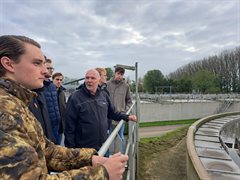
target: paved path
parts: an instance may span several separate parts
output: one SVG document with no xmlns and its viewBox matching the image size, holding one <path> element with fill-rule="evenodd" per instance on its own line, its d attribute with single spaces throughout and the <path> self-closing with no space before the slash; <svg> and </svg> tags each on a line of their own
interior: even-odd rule
<svg viewBox="0 0 240 180">
<path fill-rule="evenodd" d="M 147 127 L 139 128 L 139 134 L 140 138 L 155 137 L 163 135 L 163 134 L 174 130 L 181 127 L 185 126 L 184 124 L 182 125 L 171 125 L 161 126 Z"/>
</svg>

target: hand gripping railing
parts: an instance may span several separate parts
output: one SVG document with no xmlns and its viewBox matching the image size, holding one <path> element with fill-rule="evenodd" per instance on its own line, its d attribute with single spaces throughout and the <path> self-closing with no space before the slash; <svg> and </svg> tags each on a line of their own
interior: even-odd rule
<svg viewBox="0 0 240 180">
<path fill-rule="evenodd" d="M 135 179 L 136 163 L 136 158 L 135 158 L 137 150 L 136 151 L 137 146 L 136 144 L 137 140 L 136 123 L 134 122 L 129 121 L 129 131 L 127 141 L 126 149 L 124 154 L 128 155 L 129 157 L 127 168 L 127 172 L 126 179 L 130 179 L 133 180 Z M 102 146 L 98 152 L 99 156 L 104 156 L 107 151 L 117 135 L 120 129 L 125 122 L 124 120 L 121 120 L 113 131 L 105 142 Z M 136 102 L 135 101 L 127 112 L 128 115 L 131 111 L 132 111 L 134 106 L 136 106 Z"/>
<path fill-rule="evenodd" d="M 114 139 L 117 135 L 122 125 L 125 123 L 124 120 L 121 120 L 113 131 L 105 142 L 102 146 L 98 152 L 99 156 L 104 156 L 105 154 L 109 148 Z M 126 114 L 129 114 L 135 105 L 136 103 L 135 101 L 127 112 Z M 129 142 L 128 143 L 129 145 Z"/>
</svg>

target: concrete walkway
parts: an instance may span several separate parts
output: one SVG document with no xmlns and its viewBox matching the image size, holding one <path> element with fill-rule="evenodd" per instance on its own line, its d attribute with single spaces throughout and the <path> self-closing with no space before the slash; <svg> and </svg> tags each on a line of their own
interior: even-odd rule
<svg viewBox="0 0 240 180">
<path fill-rule="evenodd" d="M 180 125 L 171 125 L 161 126 L 147 127 L 139 128 L 139 136 L 140 138 L 157 137 L 162 135 L 166 133 L 174 130 L 181 127 L 185 126 L 187 125 L 182 124 Z"/>
</svg>

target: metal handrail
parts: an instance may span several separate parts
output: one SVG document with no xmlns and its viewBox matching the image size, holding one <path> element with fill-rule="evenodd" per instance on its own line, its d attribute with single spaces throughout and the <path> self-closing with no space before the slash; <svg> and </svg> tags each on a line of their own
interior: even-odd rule
<svg viewBox="0 0 240 180">
<path fill-rule="evenodd" d="M 125 120 L 121 120 L 113 131 L 105 142 L 99 150 L 98 153 L 99 156 L 104 156 L 107 151 L 109 148 L 111 144 L 114 140 L 114 139 L 117 135 L 120 129 L 125 122 L 123 121 Z M 129 114 L 135 105 L 136 103 L 135 101 L 127 112 L 126 114 Z"/>
<path fill-rule="evenodd" d="M 134 180 L 136 179 L 137 171 L 138 167 L 137 166 L 138 140 L 138 130 L 137 125 L 139 124 L 131 121 L 129 121 L 129 130 L 126 148 L 124 153 L 126 156 L 127 154 L 129 158 L 128 163 L 125 168 L 126 168 L 126 180 Z M 98 152 L 99 156 L 104 156 L 107 151 L 114 140 L 116 138 L 121 127 L 125 122 L 124 120 L 121 120 L 113 131 L 105 142 L 102 146 Z M 134 106 L 137 106 L 138 102 L 139 101 L 134 101 L 132 105 L 126 114 L 128 114 L 132 111 Z"/>
<path fill-rule="evenodd" d="M 77 82 L 78 82 L 85 79 L 86 78 L 82 78 L 78 79 L 64 83 L 62 84 L 64 85 L 71 84 Z"/>
</svg>

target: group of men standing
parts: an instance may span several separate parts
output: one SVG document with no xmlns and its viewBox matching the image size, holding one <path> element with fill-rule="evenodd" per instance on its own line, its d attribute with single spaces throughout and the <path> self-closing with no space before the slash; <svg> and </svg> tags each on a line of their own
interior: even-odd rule
<svg viewBox="0 0 240 180">
<path fill-rule="evenodd" d="M 122 79 L 125 72 L 124 68 L 120 67 L 116 67 L 114 75 L 107 83 L 107 76 L 105 68 L 98 68 L 87 71 L 84 83 L 79 86 L 76 91 L 69 98 L 67 103 L 64 91 L 66 89 L 62 86 L 63 76 L 61 73 L 53 73 L 54 67 L 53 69 L 52 60 L 45 57 L 47 72 L 44 81 L 44 87 L 37 89 L 33 89 L 39 95 L 31 101 L 29 105 L 30 110 L 42 125 L 46 137 L 59 146 L 62 142 L 63 132 L 65 136 L 64 146 L 72 148 L 92 148 L 99 150 L 109 135 L 116 126 L 120 120 L 136 120 L 135 115 L 126 115 L 127 110 L 131 107 L 132 102 L 129 85 Z M 118 136 L 122 142 L 121 152 L 124 153 L 125 149 L 124 129 L 124 125 L 123 123 Z M 118 152 L 118 150 L 115 142 L 111 147 L 111 154 Z M 110 150 L 106 156 L 109 156 Z"/>
<path fill-rule="evenodd" d="M 112 130 L 112 125 L 111 121 L 113 120 L 118 122 L 122 119 L 126 121 L 136 121 L 136 115 L 127 115 L 126 112 L 131 105 L 132 102 L 131 99 L 129 86 L 123 81 L 124 68 L 118 66 L 115 70 L 115 77 L 107 83 L 107 86 L 105 86 L 106 76 L 106 72 L 99 69 L 94 69 L 88 70 L 85 76 L 85 82 L 69 97 L 66 110 L 65 123 L 66 124 L 64 133 L 65 137 L 65 146 L 73 148 L 80 147 L 84 147 L 93 148 L 99 150 L 108 137 L 108 130 Z M 124 143 L 124 136 L 123 134 L 124 128 L 121 128 L 120 135 Z M 124 148 L 123 146 L 122 152 L 123 154 Z"/>
<path fill-rule="evenodd" d="M 61 143 L 62 138 L 64 121 L 65 115 L 66 103 L 66 99 L 65 95 L 63 91 L 64 89 L 62 86 L 63 76 L 62 74 L 57 72 L 57 73 L 52 74 L 54 69 L 52 64 L 52 60 L 45 57 L 46 63 L 47 73 L 45 74 L 44 85 L 42 88 L 34 89 L 32 90 L 38 94 L 39 95 L 34 98 L 33 98 L 29 105 L 30 110 L 41 124 L 43 128 L 45 134 L 47 138 L 56 144 L 60 145 Z M 52 76 L 52 80 L 50 79 Z"/>
<path fill-rule="evenodd" d="M 136 117 L 132 115 L 125 114 L 132 104 L 129 85 L 122 79 L 125 72 L 124 68 L 116 66 L 114 76 L 107 83 L 107 76 L 105 68 L 98 68 L 87 71 L 84 83 L 79 86 L 76 91 L 68 99 L 68 103 L 64 92 L 65 88 L 62 86 L 63 76 L 61 73 L 53 73 L 54 67 L 53 69 L 52 60 L 45 57 L 47 72 L 45 76 L 44 85 L 42 88 L 33 90 L 39 95 L 29 103 L 29 108 L 30 110 L 42 125 L 46 137 L 59 146 L 62 142 L 63 132 L 65 136 L 64 146 L 72 148 L 92 148 L 99 150 L 109 135 L 121 119 L 126 121 L 130 120 L 135 121 Z M 122 145 L 120 150 L 123 154 L 125 150 L 124 127 L 124 123 L 120 129 L 118 137 L 121 139 Z M 113 142 L 111 147 L 111 151 L 108 151 L 107 156 L 118 152 L 117 143 Z"/>
<path fill-rule="evenodd" d="M 0 37 L 0 138 L 1 142 L 0 151 L 0 179 L 108 179 L 121 180 L 129 156 L 118 153 L 114 154 L 109 158 L 97 156 L 97 150 L 100 146 L 106 137 L 109 126 L 109 118 L 117 120 L 121 119 L 135 121 L 137 120 L 135 115 L 127 115 L 123 112 L 117 111 L 107 91 L 103 91 L 98 85 L 100 78 L 99 73 L 95 70 L 90 70 L 86 72 L 85 82 L 80 89 L 74 92 L 69 99 L 65 113 L 67 115 L 61 114 L 57 105 L 51 102 L 48 98 L 56 93 L 60 94 L 60 91 L 51 91 L 52 82 L 49 81 L 48 72 L 52 72 L 53 68 L 43 55 L 40 44 L 26 36 L 4 35 Z M 59 143 L 61 136 L 59 136 L 61 127 L 59 121 L 63 122 L 63 127 L 66 138 L 66 146 L 75 148 L 70 148 L 54 145 Z M 63 81 L 63 77 L 60 73 L 53 77 L 53 82 Z M 59 119 L 58 124 L 56 119 L 62 116 L 66 118 L 65 123 Z M 56 112 L 57 106 L 59 111 L 52 116 L 50 108 Z M 45 120 L 50 117 L 54 117 L 50 123 Z M 97 133 L 101 136 L 91 137 L 96 135 L 88 132 Z M 57 96 L 57 104 L 59 105 L 60 96 Z M 58 174 L 49 174 L 50 171 L 58 172 Z M 54 90 L 60 90 L 57 84 Z M 51 138 L 55 139 L 55 143 L 48 139 Z M 86 148 L 82 148 L 85 144 L 89 143 Z M 73 127 L 70 122 L 76 125 Z M 51 135 L 50 127 L 53 130 Z M 81 124 L 85 127 L 81 129 Z"/>
</svg>

